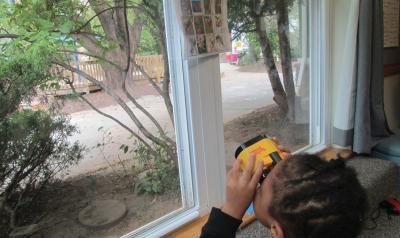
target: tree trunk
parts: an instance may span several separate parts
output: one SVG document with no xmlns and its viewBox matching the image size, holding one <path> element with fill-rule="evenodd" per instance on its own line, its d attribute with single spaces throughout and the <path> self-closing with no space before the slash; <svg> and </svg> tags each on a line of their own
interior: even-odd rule
<svg viewBox="0 0 400 238">
<path fill-rule="evenodd" d="M 163 55 L 164 69 L 164 74 L 162 90 L 163 94 L 162 96 L 164 100 L 165 105 L 169 114 L 170 119 L 173 125 L 174 126 L 175 126 L 174 119 L 173 110 L 173 106 L 171 101 L 170 92 L 170 82 L 169 61 L 169 57 L 167 52 L 166 43 L 164 37 L 161 37 L 161 42 L 160 46 L 161 50 L 161 54 Z"/>
<path fill-rule="evenodd" d="M 167 50 L 165 27 L 164 10 L 162 1 L 149 1 L 145 0 L 147 1 L 142 1 L 145 11 L 144 15 L 149 19 L 149 21 L 154 28 L 152 29 L 152 33 L 157 41 L 160 51 L 161 55 L 163 55 L 164 71 L 163 79 L 162 88 L 156 87 L 156 88 L 164 99 L 164 103 L 168 112 L 171 121 L 173 126 L 175 126 L 173 111 L 173 106 L 171 101 L 170 92 L 170 85 L 171 83 L 169 67 L 169 58 Z"/>
<path fill-rule="evenodd" d="M 280 50 L 282 70 L 284 80 L 284 84 L 287 100 L 288 109 L 287 116 L 289 120 L 293 121 L 295 116 L 295 98 L 296 96 L 294 83 L 292 67 L 292 62 L 291 49 L 289 37 L 289 26 L 288 7 L 287 0 L 281 0 L 277 2 L 277 11 L 278 33 L 280 46 Z"/>
<path fill-rule="evenodd" d="M 105 71 L 105 77 L 104 84 L 110 89 L 121 89 L 124 79 L 124 72 L 116 67 L 107 63 L 101 63 L 101 68 L 102 66 L 104 73 Z"/>
<path fill-rule="evenodd" d="M 270 42 L 266 32 L 266 30 L 263 16 L 259 15 L 254 15 L 253 17 L 255 21 L 256 25 L 256 32 L 259 38 L 259 41 L 261 46 L 264 59 L 264 63 L 266 67 L 271 85 L 273 90 L 274 96 L 274 100 L 278 105 L 281 110 L 285 113 L 289 112 L 288 111 L 288 102 L 287 104 L 286 94 L 281 82 L 274 58 Z"/>
</svg>

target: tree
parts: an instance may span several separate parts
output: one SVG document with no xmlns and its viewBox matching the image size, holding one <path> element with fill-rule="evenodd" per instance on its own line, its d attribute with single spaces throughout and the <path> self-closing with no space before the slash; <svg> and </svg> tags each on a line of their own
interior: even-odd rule
<svg viewBox="0 0 400 238">
<path fill-rule="evenodd" d="M 289 18 L 288 13 L 290 8 L 293 4 L 294 0 L 255 0 L 251 1 L 241 0 L 236 1 L 228 1 L 229 23 L 230 29 L 237 34 L 244 34 L 253 33 L 257 34 L 264 58 L 264 63 L 266 67 L 274 95 L 274 100 L 283 112 L 285 112 L 290 120 L 294 120 L 295 108 L 295 90 L 293 78 L 291 48 L 289 37 Z M 265 17 L 271 15 L 276 15 L 277 19 L 277 26 L 279 39 L 280 57 L 282 66 L 283 80 L 283 85 L 282 85 L 275 61 L 272 44 L 270 38 L 267 33 Z"/>
<path fill-rule="evenodd" d="M 164 73 L 162 89 L 163 90 L 157 89 L 163 97 L 168 112 L 172 123 L 174 123 L 173 114 L 173 107 L 170 98 L 170 85 L 169 58 L 167 51 L 165 24 L 164 14 L 163 7 L 163 1 L 157 0 L 142 0 L 143 9 L 141 16 L 144 21 L 148 23 L 147 25 L 150 31 L 155 38 L 158 43 L 159 48 L 164 60 Z"/>
<path fill-rule="evenodd" d="M 238 33 L 233 37 L 239 36 L 243 38 L 243 39 L 247 44 L 249 48 L 248 51 L 245 56 L 249 57 L 252 64 L 257 63 L 259 60 L 259 56 L 261 55 L 262 51 L 258 36 L 255 32 L 249 32 L 245 34 Z M 277 26 L 275 16 L 265 16 L 265 23 L 267 35 L 270 42 L 274 58 L 278 59 L 280 54 L 279 41 Z"/>
<path fill-rule="evenodd" d="M 45 44 L 53 46 L 56 50 L 52 56 L 52 64 L 58 66 L 60 73 L 64 70 L 78 73 L 92 83 L 98 86 L 111 96 L 115 101 L 126 113 L 140 131 L 136 132 L 116 118 L 94 107 L 92 103 L 85 98 L 81 96 L 84 101 L 96 111 L 102 115 L 111 119 L 131 133 L 134 138 L 144 145 L 154 155 L 158 155 L 151 143 L 166 149 L 169 159 L 176 160 L 176 145 L 153 116 L 134 98 L 127 88 L 128 82 L 132 80 L 134 69 L 138 69 L 163 98 L 172 121 L 173 113 L 170 95 L 170 81 L 168 63 L 168 59 L 164 37 L 165 33 L 161 1 L 117 0 L 110 1 L 104 0 L 91 0 L 87 1 L 69 0 L 56 1 L 48 0 L 39 0 L 37 1 L 22 1 L 21 4 L 3 6 L 5 17 L 2 25 L 3 30 L 0 34 L 0 38 L 11 38 L 14 44 L 28 44 L 32 47 L 39 44 Z M 141 44 L 141 35 L 143 27 L 146 27 L 154 32 L 154 36 L 159 44 L 160 52 L 164 55 L 165 73 L 162 88 L 158 85 L 136 61 L 136 56 Z M 106 81 L 102 82 L 73 66 L 72 61 L 75 52 L 97 59 L 106 73 Z M 120 92 L 138 109 L 147 117 L 158 130 L 157 134 L 150 132 L 138 118 L 136 114 L 121 97 Z M 61 78 L 63 80 L 74 90 L 74 82 L 69 79 Z M 80 47 L 86 48 L 85 52 L 79 51 Z"/>
<path fill-rule="evenodd" d="M 0 103 L 2 107 L 0 111 L 0 215 L 0 236 L 7 237 L 10 231 L 20 225 L 20 219 L 24 217 L 22 210 L 34 205 L 37 197 L 46 185 L 52 182 L 55 177 L 72 165 L 77 163 L 81 159 L 82 148 L 77 142 L 72 144 L 67 139 L 76 132 L 76 128 L 69 123 L 68 119 L 52 112 L 34 111 L 27 109 L 20 110 L 21 102 L 29 100 L 36 94 L 36 89 L 41 86 L 46 87 L 51 79 L 47 60 L 43 60 L 42 56 L 34 53 L 25 51 L 26 52 L 14 52 L 14 56 L 5 58 L 0 56 Z M 48 52 L 44 48 L 41 52 Z"/>
</svg>

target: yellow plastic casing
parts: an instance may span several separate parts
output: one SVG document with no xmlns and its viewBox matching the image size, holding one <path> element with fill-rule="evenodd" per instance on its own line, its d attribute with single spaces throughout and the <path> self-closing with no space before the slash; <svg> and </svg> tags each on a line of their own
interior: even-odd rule
<svg viewBox="0 0 400 238">
<path fill-rule="evenodd" d="M 258 161 L 262 160 L 264 165 L 263 170 L 267 170 L 272 166 L 275 164 L 273 159 L 270 155 L 275 152 L 279 154 L 280 158 L 282 159 L 284 158 L 282 153 L 278 148 L 278 146 L 272 139 L 268 138 L 261 138 L 253 144 L 247 142 L 247 145 L 244 144 L 246 146 L 243 150 L 243 145 L 242 146 L 242 150 L 239 154 L 237 158 L 241 160 L 241 169 L 244 170 L 247 166 L 249 162 L 250 156 L 248 155 L 253 154 L 257 155 L 256 156 L 256 162 L 254 166 L 253 171 L 255 171 Z"/>
</svg>

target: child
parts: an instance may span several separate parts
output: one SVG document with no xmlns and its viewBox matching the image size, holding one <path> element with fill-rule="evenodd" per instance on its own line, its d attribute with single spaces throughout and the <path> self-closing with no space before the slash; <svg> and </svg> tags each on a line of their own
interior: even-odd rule
<svg viewBox="0 0 400 238">
<path fill-rule="evenodd" d="M 274 238 L 350 238 L 357 237 L 361 230 L 364 215 L 367 205 L 366 195 L 357 178 L 354 170 L 347 167 L 342 159 L 327 162 L 314 155 L 298 155 L 290 156 L 276 165 L 261 185 L 257 186 L 262 172 L 262 161 L 258 164 L 255 172 L 252 171 L 255 159 L 253 155 L 248 166 L 241 174 L 240 169 L 240 161 L 237 160 L 228 175 L 227 183 L 226 202 L 221 210 L 213 208 L 208 221 L 202 230 L 201 238 L 216 237 L 235 237 L 235 233 L 247 208 L 253 200 L 255 213 L 259 221 L 270 229 Z"/>
</svg>

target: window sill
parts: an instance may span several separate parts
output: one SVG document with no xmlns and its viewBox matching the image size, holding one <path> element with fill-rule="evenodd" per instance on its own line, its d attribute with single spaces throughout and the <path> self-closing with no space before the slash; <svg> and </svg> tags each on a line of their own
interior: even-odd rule
<svg viewBox="0 0 400 238">
<path fill-rule="evenodd" d="M 207 215 L 202 217 L 201 217 L 186 225 L 185 225 L 171 233 L 164 237 L 167 238 L 178 238 L 195 237 L 199 237 L 201 232 L 201 230 L 204 225 L 207 221 L 209 216 Z"/>
<path fill-rule="evenodd" d="M 200 218 L 199 218 L 188 224 L 183 226 L 175 231 L 164 237 L 167 238 L 181 238 L 194 237 L 198 237 L 200 236 L 202 227 L 205 225 L 210 215 L 206 215 Z M 256 220 L 256 219 L 255 215 L 245 215 L 245 216 L 241 225 L 239 229 L 242 229 Z"/>
</svg>

